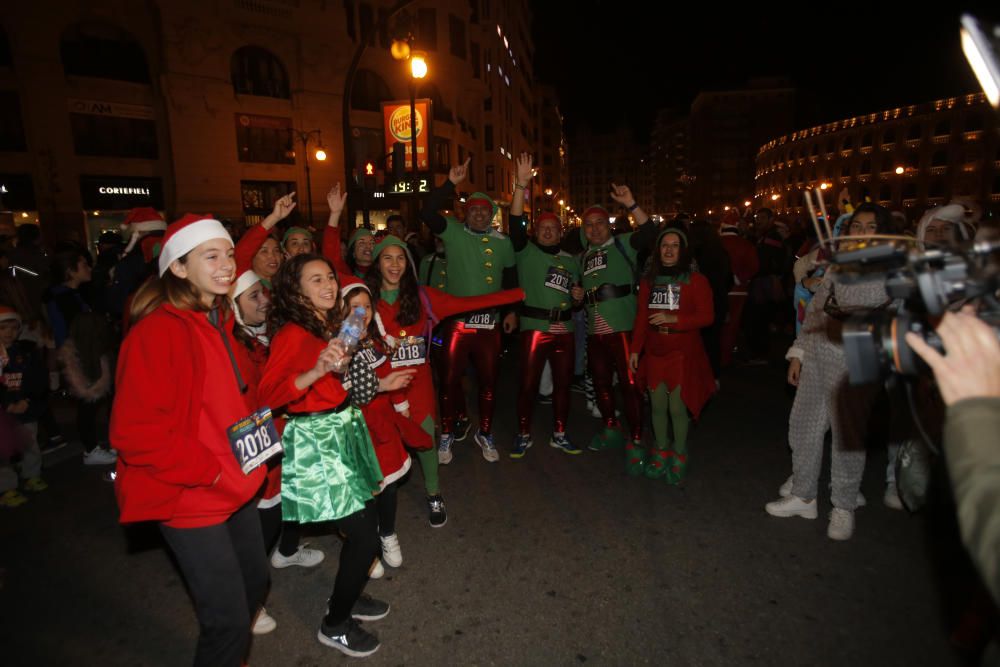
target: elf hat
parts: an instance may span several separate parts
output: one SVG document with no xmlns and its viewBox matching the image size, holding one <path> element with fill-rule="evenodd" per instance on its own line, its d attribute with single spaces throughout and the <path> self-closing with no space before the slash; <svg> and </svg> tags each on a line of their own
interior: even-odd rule
<svg viewBox="0 0 1000 667">
<path fill-rule="evenodd" d="M 121 225 L 122 232 L 131 232 L 131 237 L 124 251 L 124 255 L 131 251 L 140 236 L 139 232 L 160 231 L 167 229 L 167 224 L 160 213 L 153 208 L 145 207 L 131 209 Z"/>
<path fill-rule="evenodd" d="M 160 277 L 164 275 L 172 262 L 184 256 L 201 244 L 214 239 L 221 239 L 227 241 L 229 245 L 233 246 L 232 238 L 220 222 L 208 216 L 188 213 L 178 220 L 170 224 L 165 233 L 158 262 Z"/>
</svg>

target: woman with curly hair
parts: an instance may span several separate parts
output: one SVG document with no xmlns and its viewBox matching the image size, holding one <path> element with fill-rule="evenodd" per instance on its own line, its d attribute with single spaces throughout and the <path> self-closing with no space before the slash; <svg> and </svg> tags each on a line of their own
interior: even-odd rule
<svg viewBox="0 0 1000 667">
<path fill-rule="evenodd" d="M 259 389 L 259 400 L 273 409 L 285 411 L 288 418 L 283 435 L 284 456 L 281 482 L 282 518 L 300 523 L 332 521 L 345 537 L 334 587 L 317 636 L 320 642 L 355 657 L 369 656 L 379 648 L 378 639 L 364 630 L 356 620 L 379 620 L 388 614 L 390 605 L 361 594 L 377 551 L 377 517 L 373 502 L 383 478 L 361 410 L 353 406 L 342 373 L 335 372 L 350 354 L 335 336 L 342 322 L 340 288 L 335 271 L 328 261 L 310 253 L 289 258 L 272 281 L 274 299 L 269 319 L 274 334 Z M 394 391 L 406 383 L 406 376 L 397 376 L 397 386 L 387 379 L 378 382 L 379 390 Z"/>
</svg>

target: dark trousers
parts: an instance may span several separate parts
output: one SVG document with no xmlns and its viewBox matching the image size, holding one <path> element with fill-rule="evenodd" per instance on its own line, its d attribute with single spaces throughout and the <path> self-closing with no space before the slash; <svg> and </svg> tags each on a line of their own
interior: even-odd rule
<svg viewBox="0 0 1000 667">
<path fill-rule="evenodd" d="M 289 557 L 297 552 L 300 539 L 300 524 L 292 521 L 282 522 L 281 506 L 280 503 L 274 507 L 258 510 L 261 523 L 266 554 L 271 554 L 277 544 L 279 553 L 284 556 Z"/>
<path fill-rule="evenodd" d="M 200 629 L 194 661 L 195 667 L 238 667 L 246 660 L 251 634 L 251 621 L 265 598 L 269 577 L 260 523 L 254 506 L 251 502 L 236 512 L 225 523 L 199 528 L 172 528 L 161 524 L 161 531 L 176 559 L 195 605 Z"/>
<path fill-rule="evenodd" d="M 81 400 L 77 400 L 77 419 L 76 421 L 79 437 L 85 451 L 90 451 L 97 447 L 98 438 L 97 425 L 97 417 L 100 410 L 104 404 L 106 399 L 102 399 L 96 402 L 88 402 Z"/>
<path fill-rule="evenodd" d="M 385 486 L 381 493 L 375 499 L 378 521 L 378 532 L 380 536 L 388 536 L 395 533 L 395 528 L 397 508 L 397 496 L 398 480 Z"/>
<path fill-rule="evenodd" d="M 360 596 L 368 580 L 368 571 L 380 549 L 378 534 L 378 516 L 374 501 L 369 501 L 364 509 L 333 522 L 345 538 L 341 549 L 338 570 L 325 621 L 329 625 L 337 625 L 347 620 L 355 603 Z"/>
</svg>

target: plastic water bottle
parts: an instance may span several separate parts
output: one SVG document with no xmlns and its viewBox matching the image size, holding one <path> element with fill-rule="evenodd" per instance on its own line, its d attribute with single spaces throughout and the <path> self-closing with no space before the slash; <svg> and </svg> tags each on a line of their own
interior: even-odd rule
<svg viewBox="0 0 1000 667">
<path fill-rule="evenodd" d="M 336 338 L 344 344 L 345 352 L 349 355 L 353 353 L 357 348 L 360 339 L 365 326 L 365 316 L 366 312 L 363 307 L 358 306 L 354 308 L 350 315 L 343 321 L 339 332 Z M 349 364 L 349 357 L 345 356 L 333 369 L 339 373 L 344 372 Z"/>
</svg>

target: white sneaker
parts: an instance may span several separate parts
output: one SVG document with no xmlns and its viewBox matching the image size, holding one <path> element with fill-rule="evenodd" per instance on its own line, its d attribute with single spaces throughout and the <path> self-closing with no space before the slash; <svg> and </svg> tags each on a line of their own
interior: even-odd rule
<svg viewBox="0 0 1000 667">
<path fill-rule="evenodd" d="M 401 566 L 403 561 L 398 536 L 394 533 L 390 535 L 381 537 L 382 557 L 386 565 L 396 568 Z"/>
<path fill-rule="evenodd" d="M 275 630 L 277 626 L 275 619 L 268 614 L 265 608 L 262 607 L 259 612 L 252 628 L 252 635 L 263 635 L 271 632 Z"/>
<path fill-rule="evenodd" d="M 587 409 L 594 418 L 600 419 L 602 416 L 600 411 L 596 403 L 591 401 L 587 401 Z"/>
<path fill-rule="evenodd" d="M 442 433 L 438 445 L 438 459 L 440 465 L 447 465 L 453 460 L 452 448 L 454 441 L 454 436 L 449 433 Z"/>
<path fill-rule="evenodd" d="M 300 545 L 295 554 L 287 557 L 283 555 L 276 549 L 272 555 L 270 561 L 272 566 L 276 568 L 281 569 L 293 566 L 299 566 L 309 568 L 314 567 L 324 560 L 325 554 L 319 550 L 306 548 L 306 545 Z"/>
<path fill-rule="evenodd" d="M 485 434 L 478 430 L 473 439 L 481 448 L 484 459 L 488 462 L 497 462 L 499 459 L 499 454 L 494 443 L 494 439 L 492 434 Z"/>
<path fill-rule="evenodd" d="M 790 497 L 792 493 L 794 478 L 791 474 L 787 479 L 779 488 L 778 492 L 780 497 L 785 498 Z"/>
<path fill-rule="evenodd" d="M 843 541 L 850 539 L 854 531 L 854 512 L 851 510 L 846 510 L 838 508 L 833 508 L 831 512 L 828 527 L 827 534 L 829 538 L 834 540 Z"/>
<path fill-rule="evenodd" d="M 83 457 L 85 465 L 108 465 L 116 463 L 117 459 L 116 451 L 106 450 L 96 446 L 94 449 L 84 453 Z"/>
<path fill-rule="evenodd" d="M 895 482 L 888 482 L 885 491 L 883 499 L 884 504 L 888 507 L 895 510 L 903 510 L 904 507 L 899 495 L 897 486 Z"/>
<path fill-rule="evenodd" d="M 765 505 L 765 511 L 772 516 L 781 517 L 786 517 L 799 516 L 808 519 L 816 519 L 818 515 L 816 500 L 806 501 L 794 495 L 789 496 L 769 503 Z"/>
<path fill-rule="evenodd" d="M 383 565 L 380 559 L 376 557 L 374 560 L 373 564 L 369 571 L 369 579 L 379 579 L 383 577 L 385 573 Z"/>
</svg>

